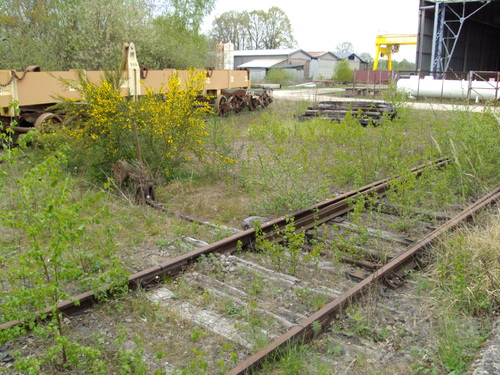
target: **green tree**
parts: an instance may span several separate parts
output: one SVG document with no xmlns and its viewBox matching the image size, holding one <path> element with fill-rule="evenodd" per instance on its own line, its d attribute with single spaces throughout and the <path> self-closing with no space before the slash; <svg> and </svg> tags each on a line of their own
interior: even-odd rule
<svg viewBox="0 0 500 375">
<path fill-rule="evenodd" d="M 248 43 L 248 49 L 258 50 L 259 49 L 264 49 L 263 38 L 264 38 L 265 16 L 265 12 L 261 10 L 256 10 L 249 12 L 243 12 L 243 20 L 245 27 L 247 35 Z"/>
<path fill-rule="evenodd" d="M 404 59 L 401 61 L 392 60 L 392 66 L 394 71 L 415 71 L 415 63 L 409 62 L 408 60 Z M 378 70 L 387 70 L 388 68 L 388 61 L 384 59 L 379 60 L 377 71 Z"/>
<path fill-rule="evenodd" d="M 293 81 L 294 77 L 292 73 L 288 72 L 286 69 L 274 68 L 268 71 L 266 75 L 266 82 L 279 84 L 283 86 L 289 84 Z"/>
<path fill-rule="evenodd" d="M 75 199 L 73 180 L 63 172 L 67 157 L 61 152 L 46 158 L 43 162 L 27 170 L 22 177 L 18 176 L 16 164 L 19 156 L 18 150 L 2 154 L 2 160 L 6 165 L 1 172 L 5 181 L 9 180 L 14 189 L 1 189 L 2 202 L 13 202 L 0 210 L 0 224 L 17 231 L 19 240 L 23 244 L 16 252 L 15 256 L 5 257 L 2 266 L 2 278 L 10 281 L 0 289 L 0 323 L 15 320 L 24 321 L 29 328 L 36 328 L 34 333 L 53 338 L 53 345 L 44 357 L 30 358 L 18 361 L 16 366 L 31 373 L 36 373 L 45 362 L 58 361 L 65 367 L 74 366 L 90 367 L 100 365 L 94 350 L 69 341 L 66 335 L 62 314 L 57 311 L 58 302 L 69 299 L 75 291 L 111 289 L 127 284 L 127 274 L 117 259 L 114 245 L 110 240 L 111 227 L 98 219 L 107 218 L 103 194 L 84 194 Z M 0 343 L 23 332 L 18 326 L 0 333 Z M 38 318 L 50 318 L 48 323 L 37 327 Z M 90 213 L 85 210 L 90 207 L 101 207 Z M 0 256 L 8 255 L 8 251 L 1 249 Z"/>
<path fill-rule="evenodd" d="M 161 15 L 152 20 L 148 33 L 148 40 L 145 40 L 141 43 L 136 44 L 139 60 L 142 65 L 147 66 L 152 69 L 164 69 L 168 68 L 183 69 L 187 69 L 193 67 L 201 68 L 210 64 L 207 63 L 207 56 L 209 48 L 209 40 L 197 30 L 191 29 L 181 20 L 171 15 Z"/>
<path fill-rule="evenodd" d="M 285 13 L 279 7 L 272 7 L 267 12 L 260 10 L 237 12 L 233 11 L 224 13 L 216 18 L 212 25 L 211 38 L 218 42 L 232 42 L 236 49 L 277 49 L 286 47 L 291 49 L 296 43 L 293 34 L 291 23 Z"/>
<path fill-rule="evenodd" d="M 409 61 L 405 59 L 403 59 L 403 60 L 399 62 L 397 61 L 393 61 L 393 70 L 402 71 L 414 71 L 415 69 L 415 63 Z"/>
<path fill-rule="evenodd" d="M 144 53 L 144 63 L 140 54 L 140 62 L 153 68 L 182 67 L 189 65 L 202 67 L 207 50 L 207 39 L 200 32 L 200 26 L 204 18 L 213 8 L 214 0 L 168 0 L 161 2 L 149 0 L 1 0 L 0 5 L 0 50 L 1 55 L 0 68 L 22 70 L 31 65 L 39 65 L 45 70 L 65 70 L 69 69 L 106 70 L 115 69 L 119 62 L 123 43 L 131 41 L 135 43 L 139 53 Z"/>
<path fill-rule="evenodd" d="M 0 4 L 0 34 L 3 40 L 0 44 L 0 51 L 2 54 L 2 58 L 0 62 L 0 68 L 9 69 L 21 69 L 31 64 L 35 63 L 42 65 L 47 62 L 48 58 L 45 41 L 47 41 L 40 32 L 41 29 L 49 30 L 51 22 L 50 15 L 50 9 L 54 2 L 52 0 L 38 1 L 4 0 Z"/>
<path fill-rule="evenodd" d="M 209 41 L 207 37 L 201 33 L 200 29 L 203 18 L 211 12 L 214 6 L 215 0 L 204 1 L 200 0 L 168 0 L 159 3 L 155 10 L 156 16 L 151 18 L 148 24 L 147 34 L 142 35 L 141 42 L 136 44 L 139 58 L 142 65 L 148 66 L 152 69 L 163 69 L 168 68 L 185 69 L 193 67 L 201 68 L 210 64 L 207 60 Z"/>
<path fill-rule="evenodd" d="M 39 65 L 45 70 L 66 70 L 70 68 L 82 68 L 90 70 L 115 68 L 123 42 L 133 40 L 138 43 L 151 11 L 146 0 L 43 0 L 35 1 L 5 0 L 0 3 L 0 35 L 5 35 L 5 41 L 1 43 L 2 55 L 1 67 L 9 69 L 23 69 L 30 65 Z"/>
<path fill-rule="evenodd" d="M 292 47 L 297 43 L 293 37 L 291 23 L 285 13 L 279 7 L 272 7 L 264 15 L 264 24 L 263 47 L 265 49 L 276 49 L 284 47 Z"/>
<path fill-rule="evenodd" d="M 214 8 L 215 0 L 170 0 L 165 2 L 163 15 L 169 16 L 181 22 L 185 29 L 199 31 L 204 17 L 209 15 Z"/>
<path fill-rule="evenodd" d="M 122 0 L 74 0 L 62 2 L 60 6 L 60 19 L 53 32 L 55 60 L 60 62 L 59 68 L 65 70 L 70 69 L 109 70 L 117 67 L 121 56 L 121 49 L 124 42 L 133 41 L 141 45 L 148 27 L 147 23 L 150 12 L 146 0 L 136 0 L 132 1 Z"/>
<path fill-rule="evenodd" d="M 374 61 L 374 59 L 371 54 L 367 52 L 363 52 L 358 55 L 363 61 L 367 63 L 367 68 L 368 70 L 372 70 Z"/>
<path fill-rule="evenodd" d="M 342 83 L 346 83 L 351 81 L 353 77 L 353 70 L 350 66 L 347 60 L 343 59 L 337 62 L 335 66 L 333 76 L 332 78 L 337 82 Z"/>
<path fill-rule="evenodd" d="M 374 59 L 371 54 L 367 52 L 362 52 L 364 53 L 359 54 L 359 56 L 361 59 L 369 64 L 373 63 Z"/>
</svg>

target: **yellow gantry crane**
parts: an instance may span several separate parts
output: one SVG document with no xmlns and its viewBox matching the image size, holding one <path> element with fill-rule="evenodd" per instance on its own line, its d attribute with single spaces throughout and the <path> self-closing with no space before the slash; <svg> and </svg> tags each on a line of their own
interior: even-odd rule
<svg viewBox="0 0 500 375">
<path fill-rule="evenodd" d="M 377 69 L 379 57 L 387 56 L 388 60 L 388 70 L 392 72 L 392 53 L 398 52 L 400 45 L 417 45 L 417 34 L 386 34 L 384 35 L 378 35 L 376 38 L 376 46 L 377 50 L 375 56 L 373 70 Z"/>
</svg>

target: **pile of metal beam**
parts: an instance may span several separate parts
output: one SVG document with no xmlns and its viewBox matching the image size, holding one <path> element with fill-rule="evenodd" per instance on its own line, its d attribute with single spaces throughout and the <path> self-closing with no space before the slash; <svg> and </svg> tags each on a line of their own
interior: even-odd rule
<svg viewBox="0 0 500 375">
<path fill-rule="evenodd" d="M 396 116 L 396 109 L 392 104 L 387 102 L 363 101 L 320 101 L 316 106 L 307 108 L 306 112 L 298 117 L 301 120 L 307 120 L 311 118 L 318 117 L 327 119 L 339 122 L 345 119 L 348 114 L 349 114 L 358 121 L 361 125 L 366 126 L 370 124 L 374 125 L 378 125 L 382 123 L 384 117 L 393 118 Z"/>
</svg>

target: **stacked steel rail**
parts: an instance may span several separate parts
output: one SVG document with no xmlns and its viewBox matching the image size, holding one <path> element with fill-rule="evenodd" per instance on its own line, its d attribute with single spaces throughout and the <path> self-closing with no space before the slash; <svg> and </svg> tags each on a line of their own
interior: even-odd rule
<svg viewBox="0 0 500 375">
<path fill-rule="evenodd" d="M 339 122 L 345 119 L 348 114 L 352 115 L 361 125 L 365 126 L 370 124 L 377 125 L 382 123 L 384 116 L 390 118 L 394 118 L 397 113 L 395 108 L 392 104 L 387 102 L 361 101 L 321 101 L 315 106 L 307 108 L 306 112 L 298 117 L 301 120 L 306 120 L 317 117 Z"/>
</svg>

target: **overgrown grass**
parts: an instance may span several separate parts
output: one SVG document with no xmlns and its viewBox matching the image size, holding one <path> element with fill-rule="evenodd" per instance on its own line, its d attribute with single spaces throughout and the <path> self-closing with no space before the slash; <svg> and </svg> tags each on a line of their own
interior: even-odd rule
<svg viewBox="0 0 500 375">
<path fill-rule="evenodd" d="M 482 317 L 490 317 L 500 306 L 500 259 L 499 255 L 500 233 L 500 212 L 497 207 L 496 213 L 473 228 L 465 227 L 457 231 L 446 241 L 442 243 L 435 249 L 432 270 L 433 279 L 439 287 L 435 292 L 440 292 L 439 299 L 444 299 L 457 310 L 468 315 Z"/>
<path fill-rule="evenodd" d="M 274 361 L 270 361 L 265 363 L 261 372 L 258 373 L 269 374 L 278 374 L 282 375 L 307 374 L 325 375 L 330 373 L 329 364 L 325 364 L 318 355 L 312 354 L 310 350 L 311 348 L 305 345 L 292 345 L 286 349 L 277 353 Z"/>
<path fill-rule="evenodd" d="M 173 183 L 168 186 L 159 186 L 160 200 L 168 206 L 201 217 L 214 218 L 225 224 L 236 224 L 239 219 L 252 214 L 276 216 L 283 215 L 329 197 L 341 191 L 350 190 L 379 179 L 396 175 L 404 176 L 387 196 L 402 209 L 402 213 L 410 215 L 413 207 L 444 211 L 454 204 L 464 204 L 498 185 L 500 165 L 500 124 L 489 108 L 480 113 L 459 109 L 448 113 L 417 111 L 398 101 L 398 119 L 385 119 L 383 125 L 362 127 L 353 116 L 338 124 L 319 119 L 300 123 L 294 116 L 304 110 L 304 104 L 275 103 L 265 111 L 246 113 L 225 119 L 209 118 L 205 128 L 208 133 L 205 147 L 217 158 L 204 163 L 196 161 L 184 164 L 184 169 L 171 176 Z M 498 221 L 497 215 L 483 232 L 481 242 L 472 242 L 474 235 L 465 230 L 450 241 L 449 249 L 437 257 L 435 270 L 436 298 L 449 297 L 451 306 L 465 316 L 484 316 L 498 307 L 498 258 L 495 253 L 498 243 Z M 105 203 L 109 206 L 107 220 L 113 221 L 114 230 L 108 233 L 108 240 L 118 246 L 120 258 L 135 270 L 145 268 L 149 256 L 177 240 L 180 235 L 198 236 L 207 241 L 217 236 L 194 225 L 185 225 L 160 213 L 133 205 L 115 195 L 108 195 Z M 448 318 L 450 314 L 442 313 L 441 334 L 436 338 L 445 353 L 459 353 L 454 357 L 435 352 L 432 361 L 418 362 L 424 371 L 436 369 L 462 370 L 470 358 L 470 352 L 462 347 L 446 348 L 457 339 L 458 325 Z M 2 226 L 0 261 L 2 265 L 19 252 L 29 240 Z M 70 170 L 62 170 L 73 182 L 72 200 L 78 201 L 85 191 L 101 189 L 90 184 L 90 178 L 74 168 Z M 304 351 L 299 346 L 284 357 L 283 372 L 279 372 L 272 366 L 268 367 L 270 373 L 291 373 L 313 371 L 299 362 Z M 406 173 L 410 168 L 442 156 L 450 157 L 453 162 L 443 169 L 427 172 L 417 180 Z M 43 160 L 40 150 L 33 149 L 16 165 L 17 177 Z M 116 366 L 134 366 L 141 373 L 141 353 L 139 348 L 132 356 L 118 355 L 122 358 Z M 464 341 L 471 349 L 484 337 L 481 333 Z M 14 208 L 13 201 L 2 201 L 0 206 L 4 211 Z M 83 207 L 81 213 L 88 216 L 96 206 Z M 308 373 L 328 373 L 318 361 L 317 370 Z M 221 155 L 237 162 L 231 163 L 217 161 Z M 193 352 L 193 366 L 198 355 Z M 13 188 L 4 182 L 5 189 Z M 455 319 L 463 323 L 468 319 Z"/>
<path fill-rule="evenodd" d="M 494 212 L 475 219 L 475 227 L 463 227 L 443 239 L 432 251 L 433 261 L 426 278 L 422 279 L 421 283 L 423 290 L 429 293 L 428 303 L 433 306 L 435 329 L 432 333 L 432 339 L 435 343 L 435 350 L 425 359 L 421 358 L 415 364 L 415 370 L 420 373 L 442 373 L 465 374 L 480 345 L 487 337 L 496 311 L 500 306 L 500 260 L 498 253 L 500 238 L 500 217 L 498 207 Z"/>
<path fill-rule="evenodd" d="M 345 335 L 361 337 L 377 345 L 385 346 L 389 342 L 394 344 L 395 355 L 407 348 L 399 347 L 397 343 L 409 336 L 425 335 L 426 347 L 413 348 L 404 360 L 368 366 L 368 373 L 381 374 L 466 374 L 470 364 L 480 346 L 487 338 L 500 303 L 499 287 L 500 283 L 500 259 L 498 254 L 500 219 L 500 212 L 497 207 L 494 211 L 476 218 L 474 227 L 464 227 L 443 237 L 440 242 L 429 251 L 433 261 L 425 273 L 408 277 L 416 281 L 418 303 L 421 315 L 416 316 L 417 321 L 426 320 L 427 324 L 416 324 L 415 331 L 407 332 L 403 327 L 396 329 L 381 319 L 382 325 L 375 329 L 378 319 L 377 303 L 378 293 L 365 297 L 374 299 L 361 305 L 368 307 L 362 311 L 356 306 L 349 308 L 348 318 L 342 323 Z M 282 355 L 266 363 L 263 370 L 258 374 L 287 374 L 296 371 L 310 374 L 347 373 L 344 366 L 337 371 L 327 366 L 329 372 L 325 372 L 324 363 L 325 359 L 335 362 L 342 361 L 340 350 L 329 352 L 324 351 L 331 346 L 321 342 L 324 340 L 305 345 L 295 346 L 285 350 Z M 365 359 L 360 354 L 348 369 L 351 374 L 367 374 Z M 312 350 L 324 353 L 323 358 L 312 355 Z M 333 327 L 333 331 L 341 329 Z"/>
<path fill-rule="evenodd" d="M 339 124 L 320 119 L 300 122 L 293 118 L 294 108 L 280 108 L 278 105 L 251 124 L 240 134 L 248 143 L 241 165 L 240 182 L 256 196 L 252 214 L 281 214 L 305 207 L 330 195 L 335 191 L 352 189 L 379 179 L 403 173 L 415 166 L 443 156 L 451 158 L 453 162 L 443 171 L 428 174 L 422 181 L 409 183 L 415 187 L 405 189 L 410 192 L 426 190 L 421 200 L 441 207 L 445 204 L 463 202 L 478 196 L 498 183 L 499 148 L 494 146 L 500 141 L 500 126 L 488 108 L 481 114 L 459 109 L 451 113 L 431 113 L 414 110 L 405 105 L 400 105 L 398 118 L 385 120 L 383 125 L 363 127 L 359 125 L 355 117 L 348 117 Z"/>
</svg>

